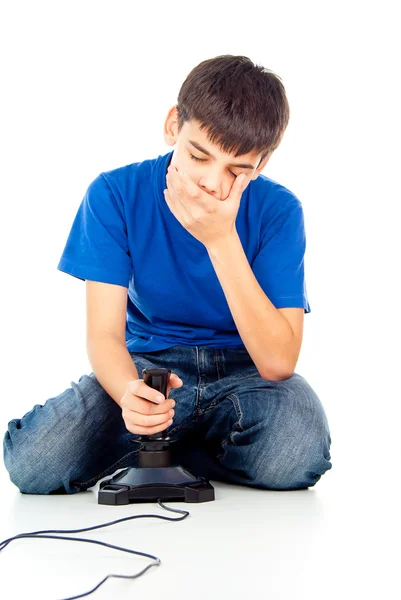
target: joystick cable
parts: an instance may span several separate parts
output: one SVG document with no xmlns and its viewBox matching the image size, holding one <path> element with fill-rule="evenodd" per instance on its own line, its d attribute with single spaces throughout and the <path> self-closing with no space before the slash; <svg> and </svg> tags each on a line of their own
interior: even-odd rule
<svg viewBox="0 0 401 600">
<path fill-rule="evenodd" d="M 87 596 L 95 591 L 109 578 L 116 577 L 114 578 L 134 579 L 140 576 L 150 568 L 161 564 L 160 558 L 149 554 L 95 540 L 83 538 L 47 535 L 42 534 L 59 533 L 79 533 L 98 529 L 133 519 L 144 518 L 154 518 L 172 521 L 181 521 L 187 518 L 190 514 L 188 511 L 175 509 L 165 506 L 159 498 L 157 501 L 159 505 L 166 510 L 183 515 L 175 518 L 154 514 L 149 514 L 137 515 L 126 517 L 98 525 L 81 529 L 71 530 L 46 530 L 20 534 L 7 539 L 0 542 L 0 552 L 5 549 L 8 544 L 15 539 L 28 538 L 40 538 L 55 539 L 84 542 L 96 544 L 122 551 L 154 559 L 155 562 L 150 563 L 141 571 L 133 575 L 109 574 L 92 589 L 88 592 L 62 599 L 63 600 L 73 600 Z"/>
</svg>

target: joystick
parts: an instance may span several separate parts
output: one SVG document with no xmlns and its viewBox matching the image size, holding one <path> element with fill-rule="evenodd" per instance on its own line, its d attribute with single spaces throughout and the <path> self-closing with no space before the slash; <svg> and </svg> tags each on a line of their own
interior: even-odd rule
<svg viewBox="0 0 401 600">
<path fill-rule="evenodd" d="M 164 431 L 150 435 L 143 435 L 135 440 L 143 444 L 138 453 L 138 467 L 130 467 L 111 478 L 100 483 L 98 497 L 98 504 L 117 505 L 128 504 L 132 502 L 153 502 L 158 500 L 167 501 L 202 502 L 215 500 L 214 489 L 206 478 L 197 476 L 179 465 L 172 465 L 170 445 L 174 440 Z M 160 391 L 166 398 L 168 382 L 171 374 L 171 369 L 161 368 L 147 368 L 142 371 L 143 380 L 148 386 Z"/>
</svg>

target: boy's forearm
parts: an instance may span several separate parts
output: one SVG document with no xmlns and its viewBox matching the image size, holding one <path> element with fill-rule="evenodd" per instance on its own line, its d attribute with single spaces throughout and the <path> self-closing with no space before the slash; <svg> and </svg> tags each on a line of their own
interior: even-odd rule
<svg viewBox="0 0 401 600">
<path fill-rule="evenodd" d="M 100 384 L 119 406 L 122 398 L 127 388 L 127 383 L 140 378 L 132 358 L 127 349 L 125 344 L 116 339 L 111 336 L 104 336 L 88 340 L 86 345 L 89 361 L 96 377 Z"/>
</svg>

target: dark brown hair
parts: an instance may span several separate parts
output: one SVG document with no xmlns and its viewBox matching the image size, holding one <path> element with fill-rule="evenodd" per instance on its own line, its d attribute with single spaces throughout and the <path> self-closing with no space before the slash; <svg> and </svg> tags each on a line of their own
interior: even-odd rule
<svg viewBox="0 0 401 600">
<path fill-rule="evenodd" d="M 271 71 L 260 65 L 256 65 L 246 56 L 221 55 L 201 62 L 188 75 L 180 89 L 176 107 L 179 114 L 178 131 L 180 131 L 185 121 L 194 120 L 198 122 L 201 130 L 206 130 L 211 143 L 216 143 L 224 152 L 232 153 L 236 152 L 235 156 L 246 154 L 253 151 L 258 153 L 263 152 L 262 160 L 279 146 L 289 120 L 290 112 L 285 90 L 280 78 Z"/>
</svg>

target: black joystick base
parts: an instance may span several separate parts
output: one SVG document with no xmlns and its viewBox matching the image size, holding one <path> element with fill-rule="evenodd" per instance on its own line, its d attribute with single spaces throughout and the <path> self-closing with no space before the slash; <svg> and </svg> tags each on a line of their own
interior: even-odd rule
<svg viewBox="0 0 401 600">
<path fill-rule="evenodd" d="M 164 431 L 157 434 L 141 436 L 135 440 L 143 444 L 138 453 L 138 467 L 132 467 L 122 471 L 110 479 L 101 482 L 98 494 L 98 504 L 120 505 L 132 502 L 143 502 L 170 501 L 203 502 L 215 500 L 214 489 L 207 479 L 196 476 L 181 466 L 171 464 L 170 444 L 173 440 Z M 168 380 L 171 374 L 171 370 L 160 368 L 143 369 L 143 378 L 146 384 L 158 390 L 166 396 Z"/>
</svg>

